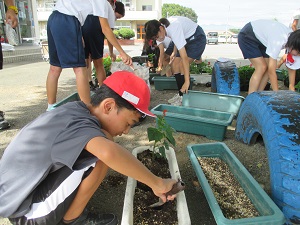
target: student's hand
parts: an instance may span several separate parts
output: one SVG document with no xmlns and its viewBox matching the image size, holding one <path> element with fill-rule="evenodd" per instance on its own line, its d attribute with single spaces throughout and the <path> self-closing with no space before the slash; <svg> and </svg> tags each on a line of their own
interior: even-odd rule
<svg viewBox="0 0 300 225">
<path fill-rule="evenodd" d="M 116 60 L 116 55 L 114 53 L 110 54 L 110 55 L 112 62 L 115 62 Z"/>
<path fill-rule="evenodd" d="M 189 85 L 190 87 L 190 82 L 189 81 L 185 81 L 181 89 L 179 90 L 183 93 L 188 93 Z"/>
<path fill-rule="evenodd" d="M 18 23 L 17 13 L 16 15 L 15 12 L 13 10 L 9 9 L 8 9 L 6 13 L 6 22 L 10 24 L 12 27 L 13 28 L 17 27 Z"/>
<path fill-rule="evenodd" d="M 154 194 L 163 200 L 163 202 L 166 202 L 168 200 L 175 200 L 173 199 L 177 196 L 176 195 L 166 196 L 165 193 L 169 192 L 172 188 L 173 186 L 177 181 L 173 179 L 162 179 L 162 182 L 160 186 L 156 188 L 157 189 L 152 188 Z"/>
<path fill-rule="evenodd" d="M 132 61 L 131 57 L 124 52 L 125 53 L 122 53 L 120 54 L 123 62 L 124 63 L 127 65 L 131 66 L 132 65 Z"/>
<path fill-rule="evenodd" d="M 161 73 L 162 67 L 158 66 L 156 70 L 156 73 L 159 74 Z"/>
</svg>

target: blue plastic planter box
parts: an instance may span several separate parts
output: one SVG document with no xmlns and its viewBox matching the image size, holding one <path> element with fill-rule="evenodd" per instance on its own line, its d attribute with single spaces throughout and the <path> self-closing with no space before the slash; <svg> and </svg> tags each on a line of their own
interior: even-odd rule
<svg viewBox="0 0 300 225">
<path fill-rule="evenodd" d="M 215 219 L 218 225 L 241 225 L 245 224 L 250 225 L 256 224 L 263 225 L 281 225 L 285 223 L 285 218 L 283 214 L 277 206 L 268 195 L 246 169 L 231 151 L 224 143 L 218 142 L 217 143 L 195 144 L 186 146 L 191 161 L 199 181 L 206 197 Z M 202 170 L 197 157 L 216 157 L 221 159 L 229 166 L 231 171 L 259 213 L 259 217 L 236 219 L 229 219 L 225 218 L 209 184 Z"/>
<path fill-rule="evenodd" d="M 182 106 L 189 107 L 218 111 L 230 113 L 233 113 L 236 117 L 238 113 L 241 105 L 244 100 L 243 96 L 232 95 L 216 93 L 208 92 L 196 91 L 192 91 L 192 90 L 185 94 L 183 96 Z"/>
<path fill-rule="evenodd" d="M 152 80 L 154 83 L 155 89 L 160 91 L 163 90 L 178 90 L 178 89 L 175 77 L 156 76 L 155 76 L 152 79 Z M 190 85 L 189 89 L 191 90 L 193 88 L 194 78 L 191 77 L 190 80 Z"/>
<path fill-rule="evenodd" d="M 177 131 L 206 136 L 207 138 L 220 141 L 224 139 L 228 124 L 229 126 L 233 119 L 233 114 L 228 113 L 209 110 L 176 106 L 169 105 L 163 104 L 159 104 L 150 111 L 156 115 L 163 115 L 163 111 L 167 110 L 165 118 L 167 122 L 171 126 Z"/>
</svg>

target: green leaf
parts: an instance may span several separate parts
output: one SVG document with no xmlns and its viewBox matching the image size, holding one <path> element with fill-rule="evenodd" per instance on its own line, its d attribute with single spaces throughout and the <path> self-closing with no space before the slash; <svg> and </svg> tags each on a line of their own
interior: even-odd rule
<svg viewBox="0 0 300 225">
<path fill-rule="evenodd" d="M 159 147 L 159 151 L 161 155 L 165 158 L 166 158 L 166 155 L 164 146 L 160 146 L 162 147 Z"/>
<path fill-rule="evenodd" d="M 176 146 L 176 142 L 173 136 L 173 132 L 170 128 L 170 130 L 167 130 L 166 133 L 166 137 L 170 143 L 174 146 Z"/>
<path fill-rule="evenodd" d="M 157 142 L 163 139 L 164 138 L 164 134 L 157 129 L 158 128 L 149 127 L 147 130 L 148 137 L 149 141 L 153 141 Z"/>
</svg>

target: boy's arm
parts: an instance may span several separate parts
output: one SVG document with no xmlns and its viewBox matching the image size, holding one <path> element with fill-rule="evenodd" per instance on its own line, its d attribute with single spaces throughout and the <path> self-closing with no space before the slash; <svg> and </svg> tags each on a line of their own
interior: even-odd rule
<svg viewBox="0 0 300 225">
<path fill-rule="evenodd" d="M 117 50 L 120 54 L 123 62 L 128 65 L 132 65 L 132 60 L 130 56 L 125 53 L 125 52 L 120 45 L 117 40 L 108 23 L 108 22 L 107 18 L 99 17 L 100 22 L 103 34 L 104 34 L 107 39 Z"/>
<path fill-rule="evenodd" d="M 183 72 L 185 81 L 183 85 L 180 90 L 183 93 L 188 93 L 188 89 L 190 85 L 190 66 L 188 57 L 186 51 L 185 47 L 184 47 L 179 50 L 180 56 L 182 60 L 183 71 L 179 71 L 182 73 Z"/>
<path fill-rule="evenodd" d="M 14 8 L 15 4 L 15 1 L 13 0 L 5 0 L 5 4 L 7 7 L 8 8 L 6 14 L 6 23 L 9 19 L 11 21 L 11 25 L 14 29 L 18 24 L 18 20 L 16 12 L 11 8 L 9 7 L 13 6 Z"/>
<path fill-rule="evenodd" d="M 158 45 L 160 52 L 160 57 L 159 55 L 158 65 L 157 72 L 160 72 L 162 70 L 164 59 L 164 48 L 163 43 L 161 43 Z"/>
<path fill-rule="evenodd" d="M 95 137 L 88 142 L 85 149 L 94 155 L 109 167 L 114 170 L 120 173 L 133 178 L 143 183 L 152 188 L 154 194 L 166 201 L 166 197 L 164 193 L 168 192 L 172 187 L 176 180 L 170 179 L 163 179 L 156 176 L 150 171 L 134 156 L 127 150 L 114 142 L 103 137 Z M 167 198 L 172 201 L 172 196 L 171 198 Z"/>
<path fill-rule="evenodd" d="M 116 56 L 113 52 L 113 46 L 107 39 L 107 43 L 109 48 L 109 52 L 111 59 L 113 62 L 116 61 Z"/>
</svg>

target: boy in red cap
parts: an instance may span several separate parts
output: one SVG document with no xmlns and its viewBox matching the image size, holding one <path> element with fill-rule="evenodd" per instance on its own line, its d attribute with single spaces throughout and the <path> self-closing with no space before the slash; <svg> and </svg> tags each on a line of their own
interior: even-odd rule
<svg viewBox="0 0 300 225">
<path fill-rule="evenodd" d="M 127 71 L 118 71 L 108 77 L 92 97 L 91 104 L 87 105 L 80 101 L 67 103 L 51 111 L 44 113 L 23 128 L 6 149 L 0 162 L 0 216 L 7 217 L 15 224 L 111 224 L 117 224 L 118 220 L 114 214 L 89 214 L 85 209 L 88 202 L 103 180 L 109 168 L 135 179 L 151 187 L 154 193 L 165 201 L 167 200 L 165 193 L 171 189 L 176 180 L 170 179 L 163 179 L 154 175 L 128 151 L 113 141 L 113 137 L 118 135 L 127 134 L 132 126 L 139 121 L 140 117 L 144 115 L 155 117 L 148 109 L 150 102 L 150 91 L 144 80 Z M 175 196 L 168 196 L 168 200 L 173 200 Z"/>
</svg>

